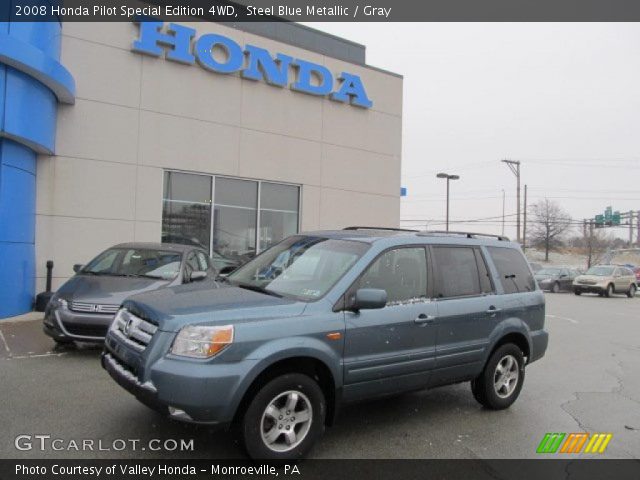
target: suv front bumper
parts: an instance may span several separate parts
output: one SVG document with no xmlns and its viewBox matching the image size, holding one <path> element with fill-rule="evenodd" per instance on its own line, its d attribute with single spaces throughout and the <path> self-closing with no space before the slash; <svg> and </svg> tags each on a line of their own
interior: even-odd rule
<svg viewBox="0 0 640 480">
<path fill-rule="evenodd" d="M 248 385 L 245 384 L 257 362 L 252 359 L 234 363 L 221 363 L 210 360 L 193 360 L 178 358 L 169 354 L 157 356 L 153 360 L 146 356 L 147 352 L 135 352 L 108 333 L 101 359 L 102 366 L 119 385 L 132 394 L 142 403 L 159 412 L 181 421 L 221 426 L 228 425 L 232 421 L 242 396 Z M 154 337 L 169 335 L 159 331 Z M 159 344 L 168 345 L 163 339 Z M 146 349 L 152 349 L 153 341 Z"/>
</svg>

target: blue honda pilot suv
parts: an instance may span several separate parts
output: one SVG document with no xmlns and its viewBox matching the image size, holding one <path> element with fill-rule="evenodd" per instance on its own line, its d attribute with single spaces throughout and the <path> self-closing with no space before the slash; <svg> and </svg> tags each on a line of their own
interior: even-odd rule
<svg viewBox="0 0 640 480">
<path fill-rule="evenodd" d="M 292 236 L 263 252 L 213 287 L 194 284 L 134 295 L 124 302 L 108 332 L 102 364 L 113 378 L 145 404 L 174 418 L 185 421 L 236 427 L 251 458 L 294 459 L 306 454 L 328 424 L 332 422 L 341 404 L 418 389 L 469 381 L 474 398 L 487 409 L 506 409 L 517 399 L 524 382 L 525 366 L 543 356 L 547 346 L 544 298 L 518 245 L 505 238 L 466 233 L 422 232 L 353 227 L 344 230 L 314 232 Z"/>
</svg>

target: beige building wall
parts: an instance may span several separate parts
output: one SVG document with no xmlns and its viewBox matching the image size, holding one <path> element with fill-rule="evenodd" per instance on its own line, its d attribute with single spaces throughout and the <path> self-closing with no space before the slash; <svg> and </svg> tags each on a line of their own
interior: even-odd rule
<svg viewBox="0 0 640 480">
<path fill-rule="evenodd" d="M 259 82 L 209 72 L 196 65 L 188 66 L 131 52 L 131 44 L 138 36 L 138 27 L 131 23 L 68 23 L 64 24 L 61 62 L 73 73 L 77 86 L 76 105 L 59 107 L 55 157 L 39 157 L 37 168 L 36 255 L 37 291 L 44 291 L 46 260 L 55 260 L 53 289 L 72 275 L 72 264 L 85 263 L 106 247 L 125 241 L 160 241 L 164 168 L 301 184 L 301 226 L 303 230 L 340 228 L 349 225 L 399 226 L 401 146 L 402 77 L 348 63 L 214 23 L 194 23 L 198 36 L 212 31 L 232 38 L 242 46 L 248 43 L 327 66 L 335 74 L 343 70 L 360 75 L 374 107 L 363 109 Z"/>
</svg>

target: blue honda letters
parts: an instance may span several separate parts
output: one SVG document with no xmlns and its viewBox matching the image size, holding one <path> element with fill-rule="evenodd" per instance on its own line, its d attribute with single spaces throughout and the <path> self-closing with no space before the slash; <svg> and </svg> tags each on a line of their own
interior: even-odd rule
<svg viewBox="0 0 640 480">
<path fill-rule="evenodd" d="M 136 52 L 158 57 L 165 52 L 167 59 L 191 65 L 197 61 L 204 69 L 223 74 L 239 72 L 243 78 L 254 80 L 262 80 L 274 86 L 283 87 L 288 86 L 290 70 L 295 72 L 295 79 L 290 85 L 290 89 L 318 96 L 328 96 L 333 100 L 369 109 L 372 105 L 359 75 L 343 72 L 334 79 L 333 74 L 324 66 L 292 57 L 279 53 L 274 57 L 265 49 L 252 45 L 246 45 L 244 49 L 230 38 L 216 34 L 205 34 L 198 38 L 192 49 L 192 41 L 196 35 L 196 30 L 171 22 L 163 33 L 163 22 L 155 21 L 141 21 L 139 38 L 133 42 L 132 49 Z M 224 56 L 214 55 L 214 50 L 224 52 Z"/>
</svg>

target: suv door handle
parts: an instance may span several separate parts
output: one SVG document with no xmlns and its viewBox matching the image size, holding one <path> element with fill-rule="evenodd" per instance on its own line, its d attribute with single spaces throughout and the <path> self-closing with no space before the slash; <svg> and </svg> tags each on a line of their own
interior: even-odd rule
<svg viewBox="0 0 640 480">
<path fill-rule="evenodd" d="M 491 306 L 493 307 L 488 308 L 486 311 L 487 314 L 494 314 L 499 312 L 503 309 L 499 308 L 498 308 Z"/>
<path fill-rule="evenodd" d="M 414 319 L 414 322 L 418 324 L 423 324 L 427 323 L 429 324 L 434 322 L 436 318 L 436 316 L 432 315 L 428 315 L 423 313 L 418 316 L 418 317 Z"/>
</svg>

